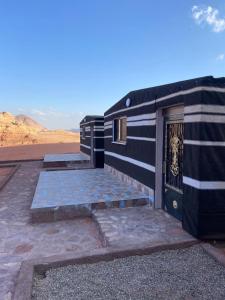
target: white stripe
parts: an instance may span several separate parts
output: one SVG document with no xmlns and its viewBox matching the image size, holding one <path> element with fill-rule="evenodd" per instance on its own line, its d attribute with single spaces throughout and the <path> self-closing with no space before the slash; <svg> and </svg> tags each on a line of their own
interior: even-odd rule
<svg viewBox="0 0 225 300">
<path fill-rule="evenodd" d="M 91 131 L 91 128 L 93 128 L 94 131 L 103 131 L 104 130 L 104 126 L 95 126 L 93 127 L 88 126 L 86 127 L 85 128 L 86 133 L 87 132 Z M 79 131 L 82 132 L 82 129 Z"/>
<path fill-rule="evenodd" d="M 166 95 L 168 96 L 163 97 L 143 103 L 130 107 L 122 109 L 119 110 L 105 115 L 105 119 L 106 118 L 115 114 L 126 111 L 142 107 L 150 105 L 162 101 L 179 96 L 184 95 L 185 95 L 202 91 L 207 91 L 214 92 L 225 93 L 225 88 L 221 88 L 211 87 L 202 86 L 200 87 L 196 87 L 188 90 L 180 91 L 172 94 Z"/>
<path fill-rule="evenodd" d="M 104 126 L 94 126 L 94 130 L 97 129 L 104 129 Z"/>
<path fill-rule="evenodd" d="M 184 112 L 185 114 L 190 113 L 194 113 L 198 112 L 205 113 L 215 113 L 213 114 L 220 113 L 225 113 L 225 105 L 204 105 L 198 104 L 200 105 L 196 105 L 188 106 L 184 107 Z"/>
<path fill-rule="evenodd" d="M 156 139 L 154 138 L 140 137 L 131 136 L 127 136 L 127 139 L 134 140 L 148 141 L 155 142 Z"/>
<path fill-rule="evenodd" d="M 92 149 L 90 148 L 92 147 L 82 144 L 79 145 L 82 146 L 88 149 Z"/>
<path fill-rule="evenodd" d="M 184 140 L 184 144 L 194 145 L 205 146 L 225 146 L 225 141 L 208 141 L 192 140 Z"/>
<path fill-rule="evenodd" d="M 104 138 L 104 136 L 99 137 L 97 136 L 92 137 L 96 139 L 99 138 Z M 90 138 L 92 136 L 86 135 L 85 138 Z"/>
<path fill-rule="evenodd" d="M 111 156 L 119 159 L 130 163 L 143 168 L 148 170 L 152 172 L 155 172 L 155 167 L 149 164 L 136 160 L 132 158 L 120 155 L 113 152 L 111 152 L 105 151 L 105 155 Z"/>
<path fill-rule="evenodd" d="M 88 122 L 82 123 L 80 123 L 81 126 L 86 125 L 92 123 L 99 122 L 100 123 L 104 123 L 104 120 L 93 120 Z"/>
<path fill-rule="evenodd" d="M 128 117 L 127 116 L 127 121 L 139 121 L 144 120 L 148 119 L 146 120 L 154 119 L 156 117 L 156 113 L 153 113 L 149 114 L 144 114 Z"/>
<path fill-rule="evenodd" d="M 94 148 L 94 151 L 97 152 L 104 152 L 105 149 L 100 149 Z"/>
<path fill-rule="evenodd" d="M 108 135 L 110 136 L 104 136 L 104 138 L 112 138 L 112 135 Z"/>
<path fill-rule="evenodd" d="M 144 121 L 141 121 L 127 122 L 127 126 L 129 127 L 144 126 L 152 126 L 156 124 L 156 121 L 154 120 L 148 120 Z"/>
<path fill-rule="evenodd" d="M 183 183 L 185 184 L 201 190 L 212 190 L 225 189 L 225 181 L 199 181 L 195 179 L 189 177 L 183 176 Z"/>
<path fill-rule="evenodd" d="M 105 126 L 112 125 L 112 121 L 107 121 L 109 122 L 105 122 L 104 125 Z"/>
<path fill-rule="evenodd" d="M 184 123 L 204 122 L 207 123 L 225 123 L 225 115 L 207 115 L 197 114 L 195 115 L 185 115 L 184 118 Z"/>
</svg>

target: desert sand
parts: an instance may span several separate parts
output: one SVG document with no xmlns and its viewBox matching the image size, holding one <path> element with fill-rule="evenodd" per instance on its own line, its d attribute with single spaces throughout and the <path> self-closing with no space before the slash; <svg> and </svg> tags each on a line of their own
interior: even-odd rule
<svg viewBox="0 0 225 300">
<path fill-rule="evenodd" d="M 8 161 L 23 160 L 36 160 L 43 159 L 44 155 L 53 153 L 57 154 L 64 153 L 70 153 L 79 152 L 80 148 L 80 144 L 78 143 L 50 143 L 48 144 L 24 145 L 5 147 L 0 147 L 0 163 Z"/>
</svg>

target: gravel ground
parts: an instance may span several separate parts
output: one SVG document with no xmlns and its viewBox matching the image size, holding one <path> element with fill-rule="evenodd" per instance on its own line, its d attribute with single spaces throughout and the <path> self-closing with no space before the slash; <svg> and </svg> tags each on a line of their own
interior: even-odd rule
<svg viewBox="0 0 225 300">
<path fill-rule="evenodd" d="M 158 252 L 147 256 L 135 256 L 116 260 L 108 262 L 70 266 L 57 269 L 51 269 L 46 272 L 46 277 L 44 278 L 39 275 L 35 275 L 32 299 L 41 300 L 65 300 L 78 299 L 86 300 L 90 299 L 103 300 L 119 300 L 163 299 L 183 299 L 187 300 L 194 299 L 212 299 L 219 300 L 225 299 L 225 268 L 220 265 L 213 259 L 199 246 L 195 246 L 187 249 Z"/>
</svg>

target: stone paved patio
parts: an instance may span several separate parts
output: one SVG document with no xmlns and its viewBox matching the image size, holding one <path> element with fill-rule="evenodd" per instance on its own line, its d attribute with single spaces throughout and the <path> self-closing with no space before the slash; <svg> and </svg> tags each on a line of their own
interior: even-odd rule
<svg viewBox="0 0 225 300">
<path fill-rule="evenodd" d="M 104 246 L 101 242 L 102 238 L 98 230 L 100 229 L 107 239 L 109 245 L 120 247 L 125 245 L 129 245 L 141 247 L 147 244 L 152 246 L 179 241 L 188 241 L 192 239 L 189 235 L 182 230 L 180 223 L 163 212 L 159 211 L 154 211 L 146 207 L 141 208 L 115 209 L 99 210 L 95 212 L 95 218 L 99 222 L 99 229 L 94 222 L 91 218 L 85 218 L 68 221 L 63 221 L 51 223 L 31 224 L 30 208 L 41 167 L 41 162 L 28 162 L 22 164 L 8 183 L 0 192 L 0 299 L 6 300 L 10 300 L 15 287 L 15 283 L 22 261 L 30 259 L 49 257 L 56 255 L 64 256 L 70 253 L 83 253 L 87 250 L 91 251 Z M 94 197 L 94 192 L 88 196 Z M 45 172 L 49 174 L 53 172 Z"/>
<path fill-rule="evenodd" d="M 46 172 L 41 172 L 31 208 L 34 220 L 41 218 L 43 213 L 44 215 L 47 211 L 49 216 L 51 213 L 51 209 L 56 208 L 56 212 L 60 206 L 64 208 L 63 214 L 66 219 L 65 207 L 69 207 L 70 213 L 74 210 L 74 214 L 81 215 L 91 215 L 92 208 L 113 207 L 117 206 L 121 207 L 141 205 L 148 203 L 148 195 L 138 190 L 127 183 L 119 181 L 119 179 L 103 169 L 88 169 L 84 170 L 78 170 Z M 38 217 L 34 216 L 38 213 Z"/>
<path fill-rule="evenodd" d="M 23 163 L 8 183 L 0 193 L 0 300 L 10 300 L 13 291 L 16 278 L 22 261 L 24 260 L 61 254 L 74 252 L 78 252 L 101 247 L 101 244 L 96 226 L 90 218 L 86 218 L 69 221 L 64 221 L 46 224 L 38 224 L 32 225 L 30 222 L 30 207 L 41 167 L 41 162 L 31 162 L 27 163 Z"/>
<path fill-rule="evenodd" d="M 145 246 L 154 244 L 155 245 L 165 243 L 169 243 L 189 241 L 194 241 L 195 239 L 182 229 L 181 223 L 162 210 L 154 210 L 151 208 L 145 206 L 141 207 L 129 208 L 125 210 L 117 209 L 98 210 L 93 213 L 100 230 L 104 237 L 106 243 L 110 246 L 116 246 L 120 247 L 121 244 L 125 245 L 145 245 Z"/>
<path fill-rule="evenodd" d="M 0 170 L 0 182 L 4 180 L 6 176 L 7 177 L 10 173 L 11 171 L 11 167 L 1 167 Z"/>
</svg>

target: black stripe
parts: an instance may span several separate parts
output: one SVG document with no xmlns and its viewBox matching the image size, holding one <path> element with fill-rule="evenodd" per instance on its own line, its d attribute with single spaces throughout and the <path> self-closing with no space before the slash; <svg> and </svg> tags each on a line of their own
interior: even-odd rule
<svg viewBox="0 0 225 300">
<path fill-rule="evenodd" d="M 148 107 L 143 107 L 137 108 L 130 110 L 129 110 L 122 112 L 115 113 L 114 115 L 107 117 L 106 116 L 105 122 L 113 121 L 115 119 L 124 116 L 129 117 L 133 117 L 141 115 L 148 113 L 148 114 L 155 113 L 155 109 L 154 107 L 146 106 Z M 125 108 L 124 106 L 123 108 Z"/>
<path fill-rule="evenodd" d="M 103 168 L 104 166 L 104 152 L 95 152 L 94 158 L 95 162 L 95 167 L 98 168 Z"/>
<path fill-rule="evenodd" d="M 97 137 L 103 137 L 104 139 L 104 131 L 95 131 L 95 132 L 94 136 Z"/>
<path fill-rule="evenodd" d="M 149 143 L 148 141 L 128 140 L 127 141 L 126 145 L 113 143 L 108 139 L 105 139 L 105 151 L 107 151 L 119 154 L 124 156 L 129 157 L 148 164 L 155 166 L 155 143 Z M 124 169 L 124 173 L 128 174 L 126 169 L 125 171 Z"/>
<path fill-rule="evenodd" d="M 187 113 L 183 114 L 186 116 L 193 115 L 200 115 L 198 114 L 205 115 L 220 116 L 225 116 L 225 113 L 220 113 L 216 112 L 218 113 L 208 112 L 203 112 L 199 111 L 197 112 L 191 113 Z"/>
<path fill-rule="evenodd" d="M 225 181 L 225 170 L 224 166 L 225 158 L 225 147 L 213 147 L 207 146 L 203 147 L 194 145 L 186 145 L 185 143 L 184 148 L 184 163 L 183 161 L 184 169 L 183 167 L 184 176 L 190 177 L 197 180 L 202 181 Z"/>
<path fill-rule="evenodd" d="M 154 189 L 155 183 L 155 174 L 147 170 L 140 167 L 134 165 L 130 163 L 120 160 L 116 158 L 105 155 L 105 163 L 110 166 L 111 166 L 119 171 L 120 171 L 131 177 L 145 185 L 153 189 Z M 126 170 L 126 172 L 123 171 Z"/>
<path fill-rule="evenodd" d="M 104 138 L 100 138 L 102 139 L 94 139 L 94 148 L 99 149 L 103 149 L 104 147 Z"/>
<path fill-rule="evenodd" d="M 189 186 L 185 185 L 184 184 L 183 193 L 183 211 L 182 222 L 183 228 L 191 234 L 196 237 L 198 237 L 199 233 L 199 197 L 198 199 L 199 192 L 198 190 Z"/>
<path fill-rule="evenodd" d="M 225 213 L 225 190 L 203 190 L 199 191 L 199 209 L 200 213 Z"/>
<path fill-rule="evenodd" d="M 217 123 L 201 123 L 195 122 L 197 123 L 185 123 L 184 126 L 184 138 L 188 140 L 192 140 L 211 141 L 225 141 L 225 124 Z"/>
<path fill-rule="evenodd" d="M 94 126 L 104 126 L 104 121 L 100 122 L 95 122 L 91 124 Z"/>
<path fill-rule="evenodd" d="M 134 123 L 144 121 L 149 121 L 156 120 L 156 118 L 148 118 L 150 119 L 146 119 L 134 120 L 127 120 L 127 122 L 132 123 Z"/>
<path fill-rule="evenodd" d="M 139 127 L 134 126 L 130 127 L 127 128 L 127 135 L 129 136 L 146 137 L 151 138 L 155 138 L 156 136 L 156 126 L 154 125 L 152 126 L 137 126 Z"/>
<path fill-rule="evenodd" d="M 224 203 L 225 195 L 225 191 L 218 191 L 198 190 L 191 187 L 185 185 L 184 188 L 183 211 L 183 217 L 182 222 L 183 228 L 193 235 L 198 238 L 216 237 L 217 236 L 225 238 L 225 201 Z"/>
<path fill-rule="evenodd" d="M 204 239 L 220 239 L 224 240 L 225 238 L 225 215 L 224 211 L 219 213 L 215 213 L 201 214 L 199 216 L 199 237 L 203 238 Z"/>
</svg>

